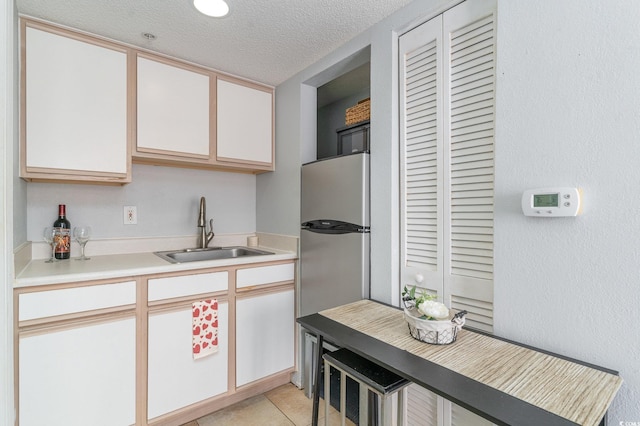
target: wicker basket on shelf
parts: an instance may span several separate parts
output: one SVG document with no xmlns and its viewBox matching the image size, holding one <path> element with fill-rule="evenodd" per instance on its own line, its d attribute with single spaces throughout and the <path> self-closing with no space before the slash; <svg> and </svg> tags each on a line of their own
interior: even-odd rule
<svg viewBox="0 0 640 426">
<path fill-rule="evenodd" d="M 370 98 L 366 98 L 366 99 L 359 101 L 357 105 L 346 109 L 345 118 L 345 124 L 349 125 L 365 121 L 370 119 Z"/>
<path fill-rule="evenodd" d="M 459 330 L 461 329 L 465 322 L 466 311 L 461 311 L 451 316 L 450 320 L 429 320 L 419 318 L 424 315 L 414 307 L 404 307 L 404 318 L 408 325 L 411 336 L 420 341 L 431 344 L 440 345 L 446 345 L 455 342 Z"/>
</svg>

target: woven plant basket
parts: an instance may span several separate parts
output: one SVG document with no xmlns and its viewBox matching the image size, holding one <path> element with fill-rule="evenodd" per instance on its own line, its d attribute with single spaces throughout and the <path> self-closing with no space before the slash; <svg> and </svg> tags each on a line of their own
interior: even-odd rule
<svg viewBox="0 0 640 426">
<path fill-rule="evenodd" d="M 463 311 L 451 316 L 451 320 L 433 320 L 421 319 L 422 314 L 414 307 L 404 307 L 404 318 L 408 325 L 409 330 L 412 337 L 420 341 L 431 344 L 440 345 L 446 345 L 455 342 L 459 330 L 461 329 L 465 322 L 464 316 L 467 312 Z"/>
<path fill-rule="evenodd" d="M 345 114 L 345 124 L 349 125 L 361 122 L 370 119 L 370 98 L 367 98 L 358 102 L 358 104 L 346 109 Z"/>
</svg>

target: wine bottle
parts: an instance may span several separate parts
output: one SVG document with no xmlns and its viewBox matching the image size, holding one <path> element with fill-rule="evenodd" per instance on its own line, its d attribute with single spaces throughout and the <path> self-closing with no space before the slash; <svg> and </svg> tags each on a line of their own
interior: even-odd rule
<svg viewBox="0 0 640 426">
<path fill-rule="evenodd" d="M 70 227 L 70 223 L 66 216 L 66 206 L 62 204 L 58 206 L 58 219 L 54 222 L 53 227 L 56 228 L 57 233 L 55 237 L 55 259 L 70 259 L 70 246 L 71 242 Z"/>
</svg>

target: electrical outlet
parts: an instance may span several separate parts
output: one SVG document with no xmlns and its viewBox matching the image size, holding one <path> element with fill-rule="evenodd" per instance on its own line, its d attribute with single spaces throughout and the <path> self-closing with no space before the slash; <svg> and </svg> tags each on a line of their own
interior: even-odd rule
<svg viewBox="0 0 640 426">
<path fill-rule="evenodd" d="M 124 206 L 124 210 L 123 223 L 126 225 L 133 225 L 137 224 L 137 207 L 135 206 Z"/>
</svg>

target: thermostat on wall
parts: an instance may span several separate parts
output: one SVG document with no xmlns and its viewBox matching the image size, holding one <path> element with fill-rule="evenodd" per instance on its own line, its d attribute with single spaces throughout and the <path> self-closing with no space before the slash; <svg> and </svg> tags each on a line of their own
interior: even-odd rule
<svg viewBox="0 0 640 426">
<path fill-rule="evenodd" d="M 550 188 L 545 188 L 526 190 L 523 194 L 521 203 L 523 212 L 525 216 L 550 217 L 559 217 L 576 216 L 581 213 L 581 192 L 578 188 L 566 187 L 554 187 Z"/>
</svg>

